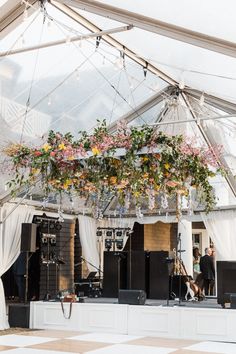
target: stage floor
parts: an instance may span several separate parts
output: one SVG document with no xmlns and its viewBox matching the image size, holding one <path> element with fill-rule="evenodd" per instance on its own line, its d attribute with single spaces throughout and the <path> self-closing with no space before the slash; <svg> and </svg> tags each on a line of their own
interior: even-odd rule
<svg viewBox="0 0 236 354">
<path fill-rule="evenodd" d="M 195 308 L 222 308 L 220 304 L 217 303 L 217 298 L 213 298 L 209 297 L 210 298 L 207 298 L 202 301 L 187 301 L 169 300 L 169 303 L 167 303 L 167 300 L 163 300 L 147 299 L 144 306 L 170 306 L 168 307 L 181 306 Z M 118 299 L 116 298 L 106 298 L 102 297 L 98 298 L 94 298 L 84 297 L 83 299 L 85 303 L 89 303 L 108 304 L 118 304 Z M 226 306 L 227 308 L 227 303 Z"/>
</svg>

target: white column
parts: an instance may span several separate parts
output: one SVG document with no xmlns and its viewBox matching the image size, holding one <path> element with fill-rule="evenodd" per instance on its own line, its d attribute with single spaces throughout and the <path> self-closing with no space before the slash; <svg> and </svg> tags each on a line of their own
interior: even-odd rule
<svg viewBox="0 0 236 354">
<path fill-rule="evenodd" d="M 193 257 L 192 250 L 193 252 L 192 235 L 192 223 L 189 221 L 185 220 L 181 220 L 178 224 L 178 235 L 180 236 L 181 240 L 181 249 L 186 251 L 181 253 L 181 257 L 185 266 L 186 270 L 188 274 L 189 275 L 193 276 Z M 179 249 L 180 245 L 179 243 L 178 248 Z M 180 253 L 177 255 L 180 256 Z"/>
</svg>

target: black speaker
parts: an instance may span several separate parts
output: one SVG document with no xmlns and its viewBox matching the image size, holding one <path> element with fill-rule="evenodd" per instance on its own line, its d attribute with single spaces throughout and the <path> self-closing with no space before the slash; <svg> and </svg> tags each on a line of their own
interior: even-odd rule
<svg viewBox="0 0 236 354">
<path fill-rule="evenodd" d="M 36 250 L 36 237 L 37 225 L 32 223 L 22 223 L 21 238 L 21 252 L 35 252 Z"/>
<path fill-rule="evenodd" d="M 236 294 L 236 261 L 217 261 L 217 302 L 223 306 L 221 307 L 225 307 L 225 303 L 231 303 L 231 294 Z"/>
<path fill-rule="evenodd" d="M 168 265 L 166 261 L 166 259 L 169 255 L 168 251 L 151 251 L 149 257 L 149 298 L 152 299 L 166 299 L 169 295 L 169 274 Z"/>
<path fill-rule="evenodd" d="M 146 283 L 147 275 L 147 263 L 146 252 L 144 251 L 130 251 L 132 252 L 128 252 L 128 262 L 127 266 L 128 276 L 128 288 L 131 289 L 138 289 L 146 291 L 147 289 Z"/>
<path fill-rule="evenodd" d="M 8 318 L 10 327 L 16 327 L 25 328 L 29 328 L 30 309 L 30 305 L 28 304 L 10 304 L 8 310 Z"/>
<path fill-rule="evenodd" d="M 123 304 L 138 305 L 144 305 L 146 300 L 146 292 L 142 290 L 127 290 L 121 289 L 123 290 L 119 290 L 119 295 L 118 300 L 119 304 Z"/>
<path fill-rule="evenodd" d="M 123 251 L 120 252 L 106 251 L 104 253 L 104 262 L 103 295 L 105 297 L 112 297 L 117 298 L 119 289 L 127 289 L 127 252 Z"/>
</svg>

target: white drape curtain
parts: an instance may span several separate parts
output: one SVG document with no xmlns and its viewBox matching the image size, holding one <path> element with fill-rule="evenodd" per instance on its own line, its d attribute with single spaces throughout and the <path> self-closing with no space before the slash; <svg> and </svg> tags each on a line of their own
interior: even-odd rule
<svg viewBox="0 0 236 354">
<path fill-rule="evenodd" d="M 210 212 L 209 214 L 201 213 L 201 216 L 209 235 L 214 243 L 217 251 L 217 260 L 223 260 L 228 261 L 232 260 L 236 261 L 236 210 L 221 210 L 223 211 Z"/>
<path fill-rule="evenodd" d="M 79 222 L 79 228 L 80 240 L 82 248 L 83 256 L 86 261 L 87 266 L 89 270 L 89 271 L 93 271 L 98 270 L 95 268 L 99 268 L 99 253 L 98 249 L 96 232 L 97 228 L 96 220 L 94 218 L 86 216 L 81 215 L 80 214 L 78 218 Z M 95 267 L 92 266 L 94 265 Z"/>
<path fill-rule="evenodd" d="M 12 265 L 15 261 L 19 255 L 20 251 L 21 231 L 21 224 L 31 222 L 33 217 L 34 212 L 34 208 L 23 206 L 18 206 L 9 216 L 4 223 L 0 225 L 0 235 L 1 239 L 0 244 L 0 331 L 9 327 L 6 314 L 6 307 L 3 284 L 1 277 Z M 1 221 L 12 211 L 15 205 L 9 203 L 4 205 L 1 209 Z"/>
</svg>

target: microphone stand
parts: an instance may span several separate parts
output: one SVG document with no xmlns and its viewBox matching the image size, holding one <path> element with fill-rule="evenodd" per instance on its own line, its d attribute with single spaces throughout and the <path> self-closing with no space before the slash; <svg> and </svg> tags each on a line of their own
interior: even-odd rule
<svg viewBox="0 0 236 354">
<path fill-rule="evenodd" d="M 85 259 L 84 257 L 80 256 L 81 259 L 96 269 L 99 273 L 99 274 L 104 272 L 99 268 L 90 262 Z"/>
<path fill-rule="evenodd" d="M 182 277 L 181 269 L 182 265 L 182 257 L 181 255 L 184 250 L 182 250 L 181 239 L 181 233 L 178 234 L 177 243 L 177 256 L 179 260 L 179 287 L 178 291 L 179 299 L 178 306 L 184 306 L 184 304 L 181 304 L 181 293 Z M 178 255 L 179 252 L 179 257 Z"/>
</svg>

